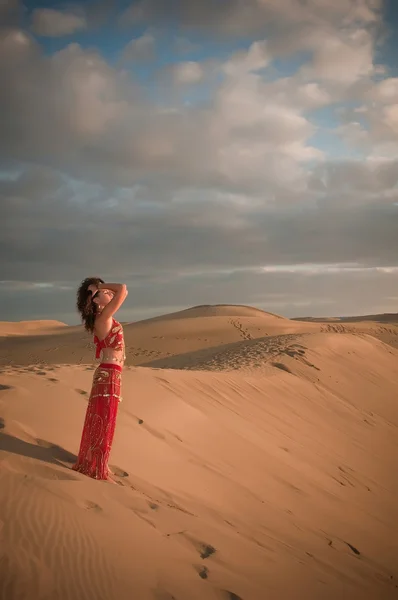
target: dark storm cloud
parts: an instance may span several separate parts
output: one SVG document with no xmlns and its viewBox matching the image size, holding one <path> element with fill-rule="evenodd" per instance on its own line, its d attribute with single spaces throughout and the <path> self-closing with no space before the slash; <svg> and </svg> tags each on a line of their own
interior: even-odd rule
<svg viewBox="0 0 398 600">
<path fill-rule="evenodd" d="M 30 281 L 52 281 L 56 279 L 73 280 L 84 275 L 84 271 L 98 271 L 124 273 L 160 272 L 164 270 L 198 269 L 215 270 L 224 268 L 245 267 L 285 264 L 357 262 L 365 266 L 395 265 L 398 251 L 398 206 L 393 204 L 349 207 L 333 206 L 290 208 L 286 210 L 237 206 L 210 192 L 182 205 L 171 201 L 150 207 L 144 202 L 117 198 L 117 189 L 114 195 L 97 195 L 93 203 L 75 196 L 71 187 L 61 176 L 47 169 L 37 168 L 24 173 L 14 181 L 8 181 L 0 185 L 0 196 L 5 216 L 0 227 L 0 248 L 9 258 L 0 268 L 0 280 L 19 279 Z"/>
</svg>

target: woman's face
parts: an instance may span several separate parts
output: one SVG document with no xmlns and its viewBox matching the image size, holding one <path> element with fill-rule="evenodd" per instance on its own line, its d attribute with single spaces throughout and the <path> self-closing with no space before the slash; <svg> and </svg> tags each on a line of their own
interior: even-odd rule
<svg viewBox="0 0 398 600">
<path fill-rule="evenodd" d="M 92 298 L 92 302 L 98 305 L 99 306 L 104 306 L 108 304 L 112 299 L 114 295 L 114 293 L 110 290 L 105 289 L 97 290 Z"/>
</svg>

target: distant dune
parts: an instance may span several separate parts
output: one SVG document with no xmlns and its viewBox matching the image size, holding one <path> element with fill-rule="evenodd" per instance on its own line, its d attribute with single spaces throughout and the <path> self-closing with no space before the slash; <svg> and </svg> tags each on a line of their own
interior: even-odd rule
<svg viewBox="0 0 398 600">
<path fill-rule="evenodd" d="M 279 319 L 285 319 L 284 317 L 249 306 L 238 305 L 217 304 L 219 305 L 202 305 L 193 307 L 173 313 L 163 315 L 142 321 L 147 323 L 175 319 L 197 318 L 204 317 L 269 317 Z"/>
<path fill-rule="evenodd" d="M 393 323 L 398 322 L 398 313 L 382 313 L 384 314 L 366 315 L 362 316 L 340 317 L 325 317 L 321 318 L 309 317 L 301 317 L 292 319 L 298 321 L 321 322 L 329 322 L 333 321 L 342 322 L 364 322 L 368 321 L 388 323 Z"/>
<path fill-rule="evenodd" d="M 26 321 L 12 322 L 0 321 L 0 336 L 27 335 L 34 334 L 34 335 L 51 333 L 55 329 L 61 327 L 67 327 L 67 325 L 59 321 L 53 320 L 34 320 L 32 321 Z"/>
<path fill-rule="evenodd" d="M 81 327 L 68 327 L 58 323 L 0 339 L 0 598 L 7 600 L 293 600 L 302 596 L 309 600 L 395 600 L 398 596 L 398 539 L 394 532 L 398 521 L 398 350 L 392 346 L 398 338 L 398 326 L 391 322 L 304 322 L 282 318 L 250 307 L 225 306 L 199 307 L 125 326 L 128 361 L 123 376 L 123 395 L 110 463 L 118 486 L 92 480 L 71 470 L 78 448 L 94 366 L 92 341 Z"/>
</svg>

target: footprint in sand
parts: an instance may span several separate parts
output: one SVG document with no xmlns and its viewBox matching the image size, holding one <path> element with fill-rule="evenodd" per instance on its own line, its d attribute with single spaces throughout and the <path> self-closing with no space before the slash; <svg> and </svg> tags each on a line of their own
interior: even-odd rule
<svg viewBox="0 0 398 600">
<path fill-rule="evenodd" d="M 286 365 L 282 363 L 277 362 L 273 362 L 270 364 L 274 367 L 284 371 L 288 373 L 293 374 L 293 373 L 290 368 Z"/>
<path fill-rule="evenodd" d="M 185 532 L 182 532 L 183 536 L 193 545 L 198 552 L 202 560 L 206 559 L 216 553 L 216 548 L 210 544 L 201 541 L 193 537 Z M 188 514 L 193 515 L 187 511 L 182 511 Z"/>
<path fill-rule="evenodd" d="M 111 465 L 110 467 L 112 475 L 122 478 L 128 477 L 129 473 L 126 471 L 116 466 Z"/>
<path fill-rule="evenodd" d="M 355 547 L 349 543 L 348 542 L 344 542 L 355 555 L 360 556 L 361 554 L 359 550 Z"/>
<path fill-rule="evenodd" d="M 209 570 L 205 567 L 201 565 L 193 565 L 199 576 L 200 577 L 203 579 L 207 579 L 209 575 Z"/>
<path fill-rule="evenodd" d="M 202 559 L 206 559 L 207 558 L 216 552 L 216 550 L 213 546 L 205 544 L 202 549 L 200 556 Z"/>
<path fill-rule="evenodd" d="M 75 391 L 80 394 L 83 395 L 87 395 L 88 393 L 87 391 L 77 388 L 76 387 Z"/>
<path fill-rule="evenodd" d="M 103 510 L 101 506 L 96 503 L 89 500 L 84 500 L 81 505 L 81 506 L 87 510 L 98 512 L 103 512 Z"/>
</svg>

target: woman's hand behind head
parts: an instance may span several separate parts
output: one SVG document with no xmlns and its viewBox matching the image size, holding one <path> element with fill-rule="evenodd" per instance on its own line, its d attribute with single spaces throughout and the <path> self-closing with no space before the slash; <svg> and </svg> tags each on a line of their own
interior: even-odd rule
<svg viewBox="0 0 398 600">
<path fill-rule="evenodd" d="M 88 286 L 87 290 L 91 292 L 92 294 L 96 293 L 97 290 L 98 292 L 98 286 L 96 284 L 92 284 Z"/>
</svg>

